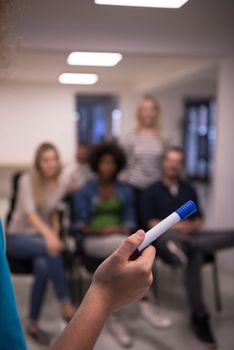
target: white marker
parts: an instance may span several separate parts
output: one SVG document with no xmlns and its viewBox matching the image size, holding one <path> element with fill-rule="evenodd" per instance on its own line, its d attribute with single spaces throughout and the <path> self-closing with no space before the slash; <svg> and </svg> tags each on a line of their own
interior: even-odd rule
<svg viewBox="0 0 234 350">
<path fill-rule="evenodd" d="M 146 232 L 144 240 L 138 248 L 136 253 L 139 253 L 145 248 L 158 238 L 160 236 L 167 231 L 174 225 L 183 219 L 187 218 L 189 216 L 197 211 L 197 208 L 194 202 L 190 200 L 174 212 L 151 229 L 150 230 Z"/>
</svg>

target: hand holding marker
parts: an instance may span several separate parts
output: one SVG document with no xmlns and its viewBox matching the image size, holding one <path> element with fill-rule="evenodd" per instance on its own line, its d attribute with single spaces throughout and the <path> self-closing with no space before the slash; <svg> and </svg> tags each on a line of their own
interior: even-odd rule
<svg viewBox="0 0 234 350">
<path fill-rule="evenodd" d="M 194 202 L 190 200 L 190 201 L 187 202 L 182 206 L 159 223 L 148 231 L 146 232 L 144 240 L 141 244 L 137 249 L 136 253 L 140 254 L 140 252 L 154 241 L 164 233 L 167 231 L 174 225 L 180 221 L 187 218 L 189 216 L 197 211 L 197 208 Z"/>
</svg>

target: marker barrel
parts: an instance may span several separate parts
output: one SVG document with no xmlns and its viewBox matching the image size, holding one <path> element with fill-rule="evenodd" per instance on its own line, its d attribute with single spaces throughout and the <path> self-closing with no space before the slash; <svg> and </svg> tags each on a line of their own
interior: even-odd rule
<svg viewBox="0 0 234 350">
<path fill-rule="evenodd" d="M 150 230 L 146 232 L 144 240 L 138 248 L 139 253 L 140 252 L 146 247 L 149 245 L 160 236 L 165 232 L 167 231 L 174 225 L 180 221 L 181 221 L 181 217 L 175 212 L 173 212 L 173 213 L 159 223 L 151 229 Z"/>
<path fill-rule="evenodd" d="M 189 216 L 197 211 L 197 208 L 195 204 L 192 200 L 190 200 L 187 202 L 170 215 L 155 226 L 147 232 L 146 232 L 144 240 L 141 245 L 140 245 L 136 251 L 138 254 L 160 236 L 165 232 L 167 231 L 174 225 L 183 219 L 185 219 L 189 217 Z"/>
</svg>

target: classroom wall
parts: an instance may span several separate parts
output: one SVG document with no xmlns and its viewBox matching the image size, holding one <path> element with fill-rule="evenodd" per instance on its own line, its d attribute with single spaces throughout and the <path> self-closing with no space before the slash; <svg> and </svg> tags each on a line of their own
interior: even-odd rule
<svg viewBox="0 0 234 350">
<path fill-rule="evenodd" d="M 234 228 L 234 207 L 233 203 L 234 195 L 234 164 L 233 160 L 234 140 L 233 134 L 234 128 L 234 115 L 233 111 L 234 103 L 234 57 L 223 60 L 219 69 L 218 94 L 218 106 L 217 135 L 215 162 L 215 168 L 213 182 L 213 196 L 212 200 L 213 208 L 212 208 L 214 224 L 216 227 L 227 228 Z"/>
<path fill-rule="evenodd" d="M 74 118 L 76 90 L 68 87 L 55 84 L 17 83 L 10 83 L 0 84 L 0 166 L 5 165 L 30 164 L 36 146 L 41 142 L 48 140 L 53 142 L 59 146 L 64 161 L 67 162 L 73 159 L 76 139 L 75 134 L 75 120 Z M 180 143 L 181 139 L 181 121 L 183 109 L 183 100 L 185 93 L 192 95 L 197 91 L 201 91 L 202 85 L 191 86 L 187 86 L 165 90 L 161 92 L 153 92 L 159 99 L 162 109 L 162 126 L 165 131 L 165 136 L 172 143 Z M 135 113 L 137 104 L 141 95 L 128 93 L 125 92 L 119 96 L 120 106 L 123 115 L 122 122 L 122 135 L 126 134 L 135 127 Z M 203 87 L 203 93 L 209 92 L 209 88 Z"/>
<path fill-rule="evenodd" d="M 58 85 L 28 84 L 8 83 L 0 86 L 0 165 L 9 165 L 26 164 L 30 163 L 36 147 L 39 143 L 47 140 L 59 145 L 64 162 L 70 160 L 74 153 L 75 142 L 74 113 L 75 100 L 73 94 L 68 90 Z"/>
</svg>

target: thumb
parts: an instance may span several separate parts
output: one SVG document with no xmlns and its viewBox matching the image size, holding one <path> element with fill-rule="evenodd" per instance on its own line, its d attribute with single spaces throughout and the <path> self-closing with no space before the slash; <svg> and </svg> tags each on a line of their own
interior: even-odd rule
<svg viewBox="0 0 234 350">
<path fill-rule="evenodd" d="M 143 241 L 145 236 L 145 232 L 142 230 L 138 230 L 138 231 L 127 238 L 120 246 L 117 250 L 116 253 L 121 259 L 129 259 L 129 258 L 136 249 Z"/>
</svg>

